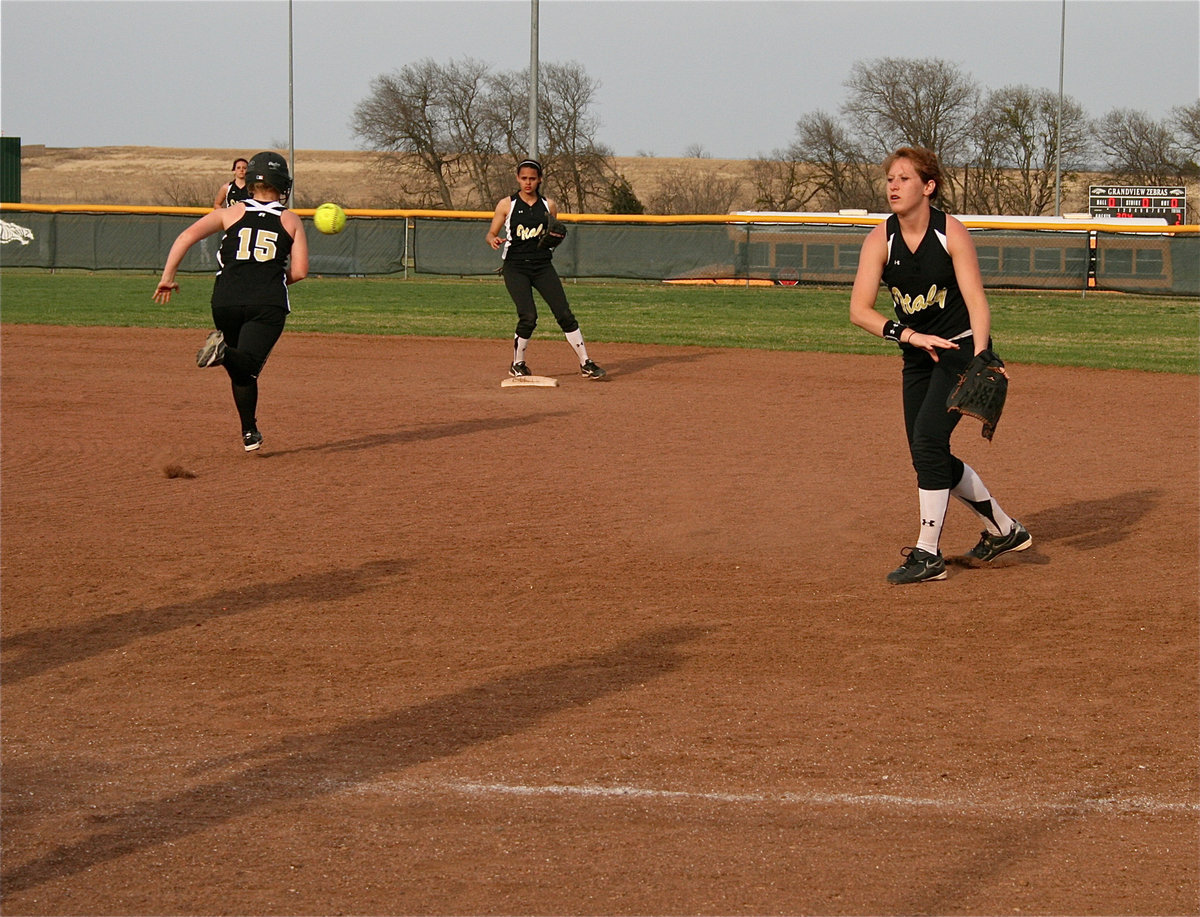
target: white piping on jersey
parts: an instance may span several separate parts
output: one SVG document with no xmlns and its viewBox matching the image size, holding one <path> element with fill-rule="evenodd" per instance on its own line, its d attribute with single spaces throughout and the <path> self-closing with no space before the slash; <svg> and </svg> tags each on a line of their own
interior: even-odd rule
<svg viewBox="0 0 1200 917">
<path fill-rule="evenodd" d="M 256 201 L 251 197 L 233 204 L 242 203 L 246 207 L 246 215 L 255 212 L 265 212 L 280 215 L 284 212 L 285 208 L 281 201 Z M 221 247 L 227 230 L 222 232 L 221 239 L 217 246 L 216 257 L 219 268 L 215 275 L 220 275 L 224 268 L 221 258 Z"/>
<path fill-rule="evenodd" d="M 505 219 L 505 239 L 502 254 L 502 260 L 506 259 L 512 242 L 513 236 L 511 222 L 512 215 L 515 208 L 516 197 L 510 197 L 508 213 Z"/>
<path fill-rule="evenodd" d="M 278 215 L 283 213 L 285 208 L 281 201 L 257 201 L 253 199 L 248 199 L 242 202 L 245 205 L 247 213 L 258 211 L 272 212 Z"/>
<path fill-rule="evenodd" d="M 515 208 L 517 195 L 510 197 L 509 210 L 504 222 L 505 232 L 505 240 L 502 255 L 502 260 L 506 258 L 513 241 L 514 241 L 514 231 L 511 221 Z M 528 206 L 532 209 L 540 202 L 544 203 L 545 199 L 539 195 L 538 200 Z M 536 235 L 541 233 L 542 229 L 539 225 Z M 549 214 L 548 206 L 545 211 Z"/>
<path fill-rule="evenodd" d="M 948 245 L 948 240 L 946 234 L 934 229 L 933 232 L 948 255 L 949 254 Z M 894 233 L 887 236 L 887 248 L 889 260 L 892 260 L 893 250 L 893 243 L 896 237 L 899 233 Z"/>
</svg>

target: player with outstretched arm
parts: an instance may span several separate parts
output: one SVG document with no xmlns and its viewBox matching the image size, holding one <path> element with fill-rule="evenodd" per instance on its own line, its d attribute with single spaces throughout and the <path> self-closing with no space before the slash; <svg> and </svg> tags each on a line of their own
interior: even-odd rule
<svg viewBox="0 0 1200 917">
<path fill-rule="evenodd" d="M 976 514 L 985 528 L 978 543 L 965 557 L 987 563 L 1009 552 L 1025 550 L 1033 543 L 1028 531 L 1001 508 L 977 473 L 951 452 L 950 439 L 961 414 L 947 411 L 947 398 L 974 355 L 990 350 L 991 317 L 973 241 L 962 222 L 932 206 L 943 180 L 936 154 L 924 148 L 903 147 L 890 155 L 884 163 L 890 216 L 866 235 L 849 304 L 851 323 L 899 345 L 903 355 L 902 386 L 904 417 L 911 458 L 917 477 L 921 525 L 916 546 L 902 550 L 905 562 L 887 576 L 888 583 L 905 584 L 944 579 L 948 575 L 939 544 L 950 496 L 956 497 Z M 889 291 L 896 319 L 886 319 L 875 307 L 881 281 Z"/>
<path fill-rule="evenodd" d="M 535 289 L 550 307 L 561 329 L 577 355 L 582 376 L 602 381 L 608 373 L 589 358 L 578 322 L 572 312 L 560 279 L 553 265 L 549 226 L 558 219 L 555 201 L 541 196 L 543 169 L 537 160 L 527 159 L 519 163 L 516 173 L 520 190 L 498 202 L 486 238 L 487 244 L 495 250 L 503 250 L 502 275 L 507 289 L 516 307 L 518 319 L 514 336 L 514 350 L 509 372 L 513 376 L 527 376 L 532 374 L 525 361 L 525 353 L 537 323 L 538 315 L 533 293 Z"/>
<path fill-rule="evenodd" d="M 251 191 L 251 198 L 210 212 L 182 231 L 172 245 L 153 298 L 164 305 L 180 287 L 174 278 L 185 254 L 194 244 L 218 232 L 223 232 L 218 254 L 220 268 L 212 291 L 211 306 L 215 329 L 197 354 L 198 367 L 223 366 L 231 381 L 233 397 L 241 424 L 243 449 L 247 452 L 259 450 L 264 440 L 257 426 L 258 377 L 281 334 L 290 310 L 288 286 L 307 277 L 309 264 L 307 243 L 301 217 L 284 207 L 292 185 L 285 157 L 270 151 L 257 154 L 248 162 L 247 186 Z"/>
</svg>

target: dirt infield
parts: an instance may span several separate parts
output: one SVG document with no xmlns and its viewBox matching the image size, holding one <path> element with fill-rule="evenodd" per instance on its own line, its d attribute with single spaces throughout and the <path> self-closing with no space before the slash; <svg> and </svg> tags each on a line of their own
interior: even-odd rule
<svg viewBox="0 0 1200 917">
<path fill-rule="evenodd" d="M 914 537 L 915 493 L 899 420 L 898 358 L 593 344 L 612 382 L 583 381 L 561 336 L 539 334 L 528 355 L 535 372 L 561 376 L 558 389 L 501 389 L 507 343 L 285 334 L 262 380 L 262 453 L 243 454 L 225 374 L 192 367 L 198 332 L 2 327 L 3 912 L 10 914 L 1190 914 L 1200 912 L 1197 621 L 1200 470 L 1196 378 L 1013 366 L 1014 390 L 992 445 L 964 422 L 955 445 L 1035 537 L 1034 549 L 983 570 L 954 566 L 946 582 L 891 588 L 882 579 Z M 951 554 L 975 544 L 974 520 L 952 506 L 942 546 Z"/>
</svg>

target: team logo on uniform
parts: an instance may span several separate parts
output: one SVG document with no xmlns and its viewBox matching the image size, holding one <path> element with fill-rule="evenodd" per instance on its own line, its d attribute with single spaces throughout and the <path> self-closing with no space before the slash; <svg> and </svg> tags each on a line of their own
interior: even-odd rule
<svg viewBox="0 0 1200 917">
<path fill-rule="evenodd" d="M 934 283 L 924 295 L 919 294 L 915 296 L 903 293 L 896 286 L 889 289 L 895 306 L 906 314 L 912 315 L 932 307 L 944 309 L 948 290 L 939 288 Z"/>
</svg>

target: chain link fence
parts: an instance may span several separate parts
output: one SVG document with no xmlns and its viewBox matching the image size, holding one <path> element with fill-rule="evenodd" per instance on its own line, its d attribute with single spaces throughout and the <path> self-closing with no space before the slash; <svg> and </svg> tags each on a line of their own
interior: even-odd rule
<svg viewBox="0 0 1200 917">
<path fill-rule="evenodd" d="M 832 215 L 649 217 L 570 216 L 568 237 L 555 252 L 555 264 L 562 277 L 657 281 L 798 284 L 852 284 L 862 241 L 879 217 L 846 218 Z M 995 287 L 1054 290 L 1100 290 L 1181 295 L 1200 295 L 1200 227 L 1105 226 L 1101 223 L 997 225 L 966 219 L 975 240 L 985 284 Z M 76 208 L 5 204 L 0 210 L 0 266 L 57 269 L 160 271 L 173 239 L 203 211 L 192 208 Z M 346 230 L 330 237 L 309 228 L 310 274 L 344 276 L 415 274 L 475 276 L 497 272 L 501 257 L 483 241 L 492 214 L 425 211 L 352 211 Z M 183 272 L 215 271 L 216 235 L 193 247 L 180 267 Z"/>
</svg>

